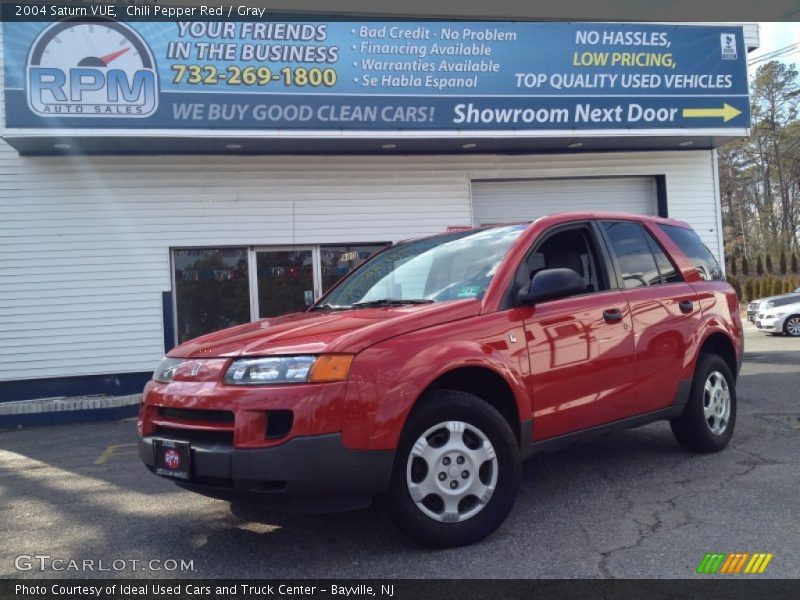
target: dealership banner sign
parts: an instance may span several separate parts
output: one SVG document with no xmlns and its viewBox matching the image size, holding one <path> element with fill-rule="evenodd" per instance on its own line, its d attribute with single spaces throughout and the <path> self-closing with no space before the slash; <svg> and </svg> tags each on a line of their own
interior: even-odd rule
<svg viewBox="0 0 800 600">
<path fill-rule="evenodd" d="M 741 27 L 638 24 L 398 21 L 227 20 L 134 21 L 120 5 L 114 18 L 72 16 L 48 22 L 7 19 L 3 24 L 7 129 L 318 130 L 326 131 L 433 132 L 474 131 L 540 135 L 579 130 L 648 130 L 655 134 L 673 135 L 699 130 L 740 132 L 749 126 L 746 51 Z"/>
</svg>

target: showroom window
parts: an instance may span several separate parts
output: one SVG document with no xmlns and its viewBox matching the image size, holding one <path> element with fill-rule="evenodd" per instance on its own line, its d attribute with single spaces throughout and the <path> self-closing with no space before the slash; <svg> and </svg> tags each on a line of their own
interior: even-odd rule
<svg viewBox="0 0 800 600">
<path fill-rule="evenodd" d="M 313 257 L 314 253 L 312 248 L 293 248 L 291 249 L 260 249 L 256 251 L 257 287 L 258 318 L 266 318 L 303 310 L 315 296 Z"/>
<path fill-rule="evenodd" d="M 177 249 L 173 251 L 174 291 L 177 308 L 176 330 L 179 343 L 206 333 L 250 321 L 248 258 L 247 248 L 229 248 L 219 249 L 197 248 L 192 249 Z"/>
<path fill-rule="evenodd" d="M 214 331 L 253 320 L 301 311 L 367 258 L 387 245 L 387 243 L 320 245 L 281 247 L 188 248 L 172 250 L 174 305 L 177 343 Z"/>
</svg>

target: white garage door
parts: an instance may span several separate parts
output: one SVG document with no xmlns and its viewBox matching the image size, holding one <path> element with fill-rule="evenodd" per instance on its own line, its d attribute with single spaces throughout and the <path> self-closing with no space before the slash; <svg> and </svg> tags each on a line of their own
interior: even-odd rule
<svg viewBox="0 0 800 600">
<path fill-rule="evenodd" d="M 654 177 L 609 177 L 603 178 L 549 179 L 492 181 L 472 181 L 473 224 L 477 225 L 531 220 L 542 216 L 559 212 L 591 210 L 602 211 L 616 211 L 650 215 L 657 215 L 656 186 Z"/>
</svg>

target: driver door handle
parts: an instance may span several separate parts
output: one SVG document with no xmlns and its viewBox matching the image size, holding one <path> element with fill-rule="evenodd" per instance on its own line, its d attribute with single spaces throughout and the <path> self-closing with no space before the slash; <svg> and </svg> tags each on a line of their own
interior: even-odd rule
<svg viewBox="0 0 800 600">
<path fill-rule="evenodd" d="M 608 309 L 603 312 L 603 317 L 605 321 L 610 323 L 617 322 L 621 321 L 623 317 L 622 313 L 619 309 L 615 308 L 613 309 Z"/>
</svg>

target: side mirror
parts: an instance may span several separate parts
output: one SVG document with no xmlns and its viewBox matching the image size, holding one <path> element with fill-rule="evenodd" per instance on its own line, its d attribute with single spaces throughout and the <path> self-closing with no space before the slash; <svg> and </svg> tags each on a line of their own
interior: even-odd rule
<svg viewBox="0 0 800 600">
<path fill-rule="evenodd" d="M 540 271 L 534 276 L 529 286 L 520 290 L 518 294 L 518 303 L 528 305 L 543 301 L 563 298 L 586 292 L 586 285 L 583 278 L 572 269 L 564 268 L 555 268 Z"/>
</svg>

